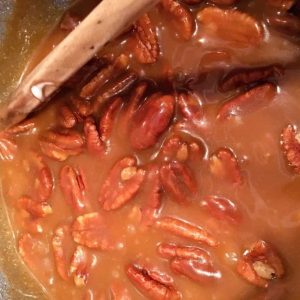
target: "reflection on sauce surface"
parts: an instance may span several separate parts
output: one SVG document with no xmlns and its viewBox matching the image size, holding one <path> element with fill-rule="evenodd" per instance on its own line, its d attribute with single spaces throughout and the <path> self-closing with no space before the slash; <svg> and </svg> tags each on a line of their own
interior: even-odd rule
<svg viewBox="0 0 300 300">
<path fill-rule="evenodd" d="M 192 21 L 195 31 L 191 39 L 185 40 L 189 31 L 180 32 L 172 15 L 159 5 L 150 12 L 149 17 L 157 32 L 145 31 L 148 37 L 158 36 L 159 56 L 154 64 L 142 64 L 137 61 L 133 28 L 107 46 L 99 55 L 100 59 L 91 63 L 82 70 L 80 83 L 74 78 L 49 106 L 23 125 L 3 134 L 0 138 L 2 178 L 5 196 L 22 258 L 48 292 L 50 297 L 57 299 L 178 299 L 181 294 L 184 299 L 296 299 L 300 293 L 299 280 L 298 231 L 300 223 L 300 181 L 295 169 L 288 167 L 280 142 L 283 129 L 289 124 L 300 125 L 298 46 L 297 36 L 286 36 L 264 23 L 264 35 L 257 46 L 240 44 L 240 35 L 217 36 L 208 30 L 196 14 L 204 7 L 195 5 L 190 7 L 195 17 Z M 220 92 L 220 79 L 233 69 L 274 65 L 283 65 L 284 73 L 275 69 L 231 78 L 229 92 Z M 270 17 L 274 12 L 271 7 L 258 1 L 244 1 L 238 7 L 260 21 Z M 64 36 L 65 32 L 58 28 L 49 39 L 45 49 Z M 254 279 L 249 280 L 242 269 L 242 264 L 250 266 Z M 95 87 L 89 79 L 101 69 Z M 156 52 L 151 52 L 150 58 L 156 60 Z M 148 282 L 148 290 L 141 282 Z"/>
</svg>

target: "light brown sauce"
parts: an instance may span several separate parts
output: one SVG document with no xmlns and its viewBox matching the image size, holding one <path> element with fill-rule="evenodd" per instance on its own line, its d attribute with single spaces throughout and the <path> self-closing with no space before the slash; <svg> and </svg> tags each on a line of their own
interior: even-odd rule
<svg viewBox="0 0 300 300">
<path fill-rule="evenodd" d="M 174 69 L 186 74 L 191 73 L 195 79 L 190 86 L 197 92 L 204 105 L 205 120 L 203 129 L 193 131 L 192 135 L 206 149 L 205 158 L 201 164 L 192 167 L 200 187 L 192 203 L 186 206 L 179 205 L 164 195 L 162 215 L 175 216 L 207 228 L 222 243 L 216 248 L 204 247 L 210 252 L 217 267 L 222 273 L 221 279 L 209 284 L 198 284 L 180 275 L 174 274 L 170 271 L 168 261 L 158 257 L 156 247 L 162 241 L 176 242 L 191 245 L 195 244 L 152 228 L 145 231 L 132 216 L 132 211 L 142 203 L 146 195 L 142 191 L 130 202 L 119 210 L 111 212 L 101 211 L 97 200 L 100 188 L 113 164 L 120 158 L 133 152 L 127 138 L 114 131 L 111 140 L 111 153 L 101 159 L 96 159 L 85 152 L 79 156 L 72 157 L 65 163 L 59 163 L 46 159 L 55 177 L 55 188 L 50 200 L 54 213 L 42 220 L 43 234 L 36 235 L 48 252 L 42 260 L 37 257 L 32 268 L 33 274 L 45 288 L 52 299 L 82 299 L 88 290 L 94 295 L 94 299 L 108 293 L 108 287 L 114 282 L 121 282 L 127 287 L 133 299 L 145 299 L 128 280 L 123 267 L 139 258 L 144 259 L 171 275 L 175 281 L 175 286 L 182 294 L 184 299 L 215 299 L 220 300 L 237 299 L 256 299 L 265 292 L 249 284 L 235 272 L 236 261 L 246 247 L 257 240 L 264 239 L 275 245 L 284 261 L 286 276 L 270 286 L 269 290 L 284 288 L 287 292 L 282 299 L 297 299 L 300 294 L 299 276 L 300 258 L 298 254 L 300 217 L 300 179 L 287 168 L 279 142 L 282 129 L 289 123 L 299 125 L 300 105 L 299 101 L 300 87 L 300 73 L 298 66 L 299 44 L 287 41 L 284 36 L 271 32 L 271 37 L 257 49 L 239 50 L 224 46 L 220 41 L 212 41 L 198 29 L 191 42 L 182 42 L 167 23 L 167 16 L 157 7 L 150 14 L 159 29 L 159 40 L 163 55 L 155 65 L 144 67 L 136 63 L 128 47 L 127 34 L 106 47 L 100 54 L 113 53 L 115 57 L 120 53 L 129 53 L 131 58 L 131 68 L 151 79 L 160 80 L 166 69 Z M 120 249 L 113 251 L 98 251 L 90 250 L 95 260 L 86 288 L 76 288 L 72 280 L 64 281 L 58 275 L 54 264 L 51 243 L 53 232 L 58 225 L 73 223 L 74 216 L 60 189 L 58 175 L 63 164 L 81 167 L 86 176 L 88 184 L 87 195 L 91 205 L 90 212 L 99 211 L 109 221 L 111 229 L 120 239 Z M 280 91 L 273 102 L 267 107 L 233 120 L 222 122 L 215 120 L 221 101 L 225 100 L 229 95 L 219 93 L 216 89 L 217 81 L 225 66 L 236 67 L 276 63 L 291 65 L 278 83 Z M 39 152 L 38 137 L 46 130 L 56 126 L 57 122 L 57 110 L 62 102 L 68 101 L 67 95 L 61 93 L 56 101 L 34 117 L 37 129 L 33 134 L 21 136 L 17 139 L 19 151 L 14 161 L 1 163 L 4 192 L 17 241 L 25 231 L 20 210 L 16 209 L 16 200 L 23 195 L 31 195 L 34 181 L 29 169 L 31 150 Z M 241 187 L 234 188 L 230 185 L 214 180 L 208 168 L 208 157 L 220 147 L 232 148 L 239 160 L 245 182 Z M 237 227 L 215 219 L 202 209 L 199 205 L 204 196 L 209 194 L 222 195 L 232 200 L 242 212 L 243 220 Z M 220 65 L 203 64 L 204 55 L 215 50 L 229 52 L 231 57 L 229 62 L 222 60 Z M 64 36 L 58 29 L 48 40 L 41 53 L 35 56 L 36 61 Z M 135 153 L 142 165 L 149 162 L 149 151 Z M 68 253 L 69 259 L 75 248 L 74 242 L 70 242 Z M 166 135 L 164 135 L 150 153 L 157 151 Z M 248 11 L 256 10 L 249 1 L 249 8 L 245 5 Z"/>
</svg>

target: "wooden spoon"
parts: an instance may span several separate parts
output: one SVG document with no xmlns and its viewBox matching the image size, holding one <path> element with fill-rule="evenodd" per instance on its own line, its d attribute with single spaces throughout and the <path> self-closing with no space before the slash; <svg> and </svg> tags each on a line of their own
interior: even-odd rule
<svg viewBox="0 0 300 300">
<path fill-rule="evenodd" d="M 49 101 L 51 95 L 69 78 L 86 63 L 108 42 L 118 35 L 132 23 L 138 16 L 152 5 L 156 4 L 159 1 L 153 0 L 103 0 L 80 24 L 80 25 L 67 36 L 24 80 L 8 99 L 9 103 L 7 107 L 2 111 L 0 111 L 0 131 L 23 120 L 32 111 L 45 102 Z"/>
</svg>

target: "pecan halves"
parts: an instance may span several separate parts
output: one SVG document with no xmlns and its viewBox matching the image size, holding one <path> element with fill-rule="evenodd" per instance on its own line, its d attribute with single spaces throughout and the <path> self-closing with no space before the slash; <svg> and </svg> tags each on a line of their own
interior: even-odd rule
<svg viewBox="0 0 300 300">
<path fill-rule="evenodd" d="M 289 166 L 293 169 L 295 173 L 300 174 L 300 135 L 298 132 L 297 127 L 292 125 L 288 125 L 283 131 L 281 135 L 281 147 L 282 145 L 284 155 L 287 161 Z"/>
<path fill-rule="evenodd" d="M 113 99 L 102 116 L 99 123 L 99 131 L 101 135 L 101 138 L 103 142 L 107 142 L 110 140 L 113 130 L 114 120 L 122 104 L 122 98 L 118 97 L 118 98 Z"/>
<path fill-rule="evenodd" d="M 137 110 L 133 118 L 130 130 L 130 139 L 132 147 L 139 150 L 146 149 L 156 144 L 160 136 L 164 133 L 168 126 L 173 116 L 174 110 L 175 100 L 172 95 L 166 95 L 154 94 Z"/>
<path fill-rule="evenodd" d="M 158 254 L 164 258 L 173 258 L 175 257 L 187 259 L 191 259 L 198 260 L 203 263 L 212 261 L 211 260 L 211 258 L 209 254 L 204 250 L 198 247 L 192 246 L 182 246 L 175 244 L 161 243 L 163 244 L 159 244 L 158 249 L 157 247 Z"/>
<path fill-rule="evenodd" d="M 116 163 L 111 170 L 101 188 L 100 192 L 99 201 L 101 204 L 103 209 L 107 211 L 117 209 L 124 205 L 129 201 L 136 195 L 140 188 L 144 180 L 145 175 L 145 171 L 142 169 L 137 167 L 137 163 L 135 158 L 131 157 L 125 157 Z"/>
<path fill-rule="evenodd" d="M 180 237 L 182 237 L 196 242 L 205 243 L 209 245 L 210 246 L 217 246 L 218 244 L 217 240 L 207 231 L 204 229 L 198 226 L 182 220 L 180 219 L 175 218 L 171 217 L 165 217 L 158 219 L 155 224 L 155 226 L 159 229 L 161 229 L 169 232 Z"/>
<path fill-rule="evenodd" d="M 201 24 L 204 29 L 210 34 L 216 36 L 221 39 L 229 42 L 233 44 L 237 47 L 244 47 L 257 46 L 263 39 L 263 30 L 259 23 L 255 19 L 248 15 L 239 11 L 231 9 L 222 9 L 215 7 L 208 7 L 203 9 L 198 13 L 197 18 Z"/>
<path fill-rule="evenodd" d="M 145 268 L 137 264 L 131 264 L 126 269 L 126 273 L 129 279 L 142 294 L 151 299 L 158 300 L 178 300 L 182 298 L 181 294 L 170 284 L 164 283 L 166 282 L 162 282 L 157 278 L 153 278 L 151 272 Z"/>
<path fill-rule="evenodd" d="M 68 274 L 67 267 L 67 260 L 65 250 L 66 237 L 69 233 L 69 228 L 66 226 L 61 226 L 56 229 L 53 236 L 52 243 L 55 265 L 56 265 L 56 269 L 59 275 L 62 279 L 67 280 L 69 276 Z"/>
<path fill-rule="evenodd" d="M 290 9 L 295 3 L 297 1 L 293 0 L 266 0 L 266 3 L 272 7 L 273 7 L 280 10 L 286 11 Z"/>
<path fill-rule="evenodd" d="M 92 117 L 89 117 L 85 119 L 84 124 L 84 133 L 86 141 L 87 148 L 90 153 L 96 155 L 101 156 L 104 154 L 105 150 L 105 146 L 103 141 L 101 138 L 94 120 Z"/>
<path fill-rule="evenodd" d="M 77 123 L 77 119 L 75 115 L 72 111 L 68 106 L 65 105 L 59 108 L 59 115 L 58 120 L 60 125 L 65 128 L 73 128 Z"/>
<path fill-rule="evenodd" d="M 154 63 L 157 61 L 159 54 L 159 49 L 158 40 L 156 32 L 156 28 L 152 24 L 148 14 L 144 14 L 143 16 L 138 19 L 134 26 L 135 30 L 135 38 L 136 42 L 135 49 L 135 55 L 138 61 L 143 64 L 149 64 Z"/>
<path fill-rule="evenodd" d="M 5 131 L 7 133 L 13 135 L 23 134 L 25 133 L 27 134 L 32 133 L 37 130 L 35 122 L 31 119 L 29 119 L 11 127 Z"/>
<path fill-rule="evenodd" d="M 180 3 L 176 0 L 162 0 L 162 4 L 164 9 L 173 17 L 173 20 L 174 26 L 181 36 L 183 39 L 187 40 L 191 39 L 192 36 L 195 28 L 194 19 L 190 11 Z"/>
<path fill-rule="evenodd" d="M 213 175 L 220 179 L 239 185 L 243 183 L 243 179 L 241 173 L 241 172 L 238 161 L 233 152 L 229 149 L 225 148 L 221 148 L 215 153 L 210 157 L 210 170 Z"/>
<path fill-rule="evenodd" d="M 0 133 L 0 159 L 4 161 L 10 161 L 14 159 L 17 152 L 18 147 L 14 140 L 10 137 L 9 136 L 2 133 L 1 135 Z"/>
<path fill-rule="evenodd" d="M 171 260 L 170 266 L 173 271 L 177 273 L 179 273 L 197 282 L 203 283 L 212 280 L 220 279 L 221 277 L 221 272 L 215 269 L 213 265 L 209 262 L 206 261 L 204 262 L 198 260 L 181 258 L 179 257 L 175 257 L 175 258 Z"/>
<path fill-rule="evenodd" d="M 77 217 L 72 226 L 72 235 L 75 242 L 83 246 L 90 248 L 98 249 L 103 250 L 109 250 L 115 248 L 115 244 L 112 239 L 109 228 L 109 226 L 104 219 L 99 213 L 90 213 Z"/>
<path fill-rule="evenodd" d="M 70 274 L 73 276 L 75 285 L 78 287 L 83 287 L 87 284 L 90 273 L 91 263 L 91 258 L 86 248 L 85 248 L 81 246 L 77 246 L 73 255 L 71 259 L 70 268 Z"/>
<path fill-rule="evenodd" d="M 253 112 L 266 106 L 270 104 L 274 99 L 276 95 L 277 91 L 276 92 L 277 87 L 271 83 L 266 83 L 252 88 L 246 92 L 239 95 L 229 100 L 223 104 L 219 111 L 217 118 L 221 120 L 225 120 L 228 119 L 242 116 L 249 113 Z"/>
<path fill-rule="evenodd" d="M 81 171 L 70 166 L 66 165 L 61 169 L 60 174 L 60 185 L 64 195 L 69 204 L 77 211 L 81 211 L 87 206 L 86 193 L 86 184 L 83 176 Z"/>
<path fill-rule="evenodd" d="M 238 261 L 237 268 L 237 272 L 244 278 L 251 283 L 258 286 L 262 287 L 267 288 L 270 282 L 270 281 L 281 278 L 284 274 L 284 268 L 281 260 L 278 254 L 271 245 L 261 239 L 255 243 L 247 250 L 244 253 L 242 258 Z"/>
<path fill-rule="evenodd" d="M 147 174 L 145 180 L 144 190 L 146 199 L 144 204 L 141 209 L 142 215 L 142 223 L 146 225 L 151 225 L 157 216 L 158 216 L 161 205 L 161 198 L 162 190 L 158 166 L 153 165 L 147 170 Z"/>
<path fill-rule="evenodd" d="M 172 161 L 169 163 L 165 163 L 160 169 L 160 176 L 163 187 L 171 196 L 171 198 L 175 200 L 179 203 L 185 203 L 197 190 L 197 184 L 194 178 L 192 173 L 188 167 L 181 163 L 177 161 Z"/>
<path fill-rule="evenodd" d="M 44 202 L 39 202 L 34 200 L 29 197 L 21 197 L 18 201 L 18 206 L 22 209 L 26 210 L 32 217 L 40 218 L 45 217 L 53 212 L 51 207 L 47 202 L 43 201 Z"/>
<path fill-rule="evenodd" d="M 271 77 L 281 77 L 284 73 L 284 68 L 279 65 L 269 65 L 271 66 L 266 66 L 258 68 L 244 69 L 240 69 L 234 70 L 228 73 L 221 81 L 219 85 L 220 91 L 225 92 L 256 82 L 265 80 Z"/>
<path fill-rule="evenodd" d="M 92 78 L 82 89 L 80 93 L 80 97 L 85 98 L 90 98 L 96 95 L 99 90 L 110 80 L 116 77 L 122 73 L 128 66 L 129 60 L 127 56 L 122 54 L 118 57 L 117 57 L 113 63 L 109 65 L 105 68 L 99 71 L 97 75 Z"/>
</svg>

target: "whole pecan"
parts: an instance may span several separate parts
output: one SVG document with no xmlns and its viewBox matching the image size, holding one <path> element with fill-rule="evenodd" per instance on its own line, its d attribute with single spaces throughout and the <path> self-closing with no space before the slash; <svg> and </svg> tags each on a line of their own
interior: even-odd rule
<svg viewBox="0 0 300 300">
<path fill-rule="evenodd" d="M 124 205 L 129 201 L 136 195 L 140 188 L 144 180 L 145 175 L 145 171 L 142 169 L 137 167 L 137 163 L 135 158 L 131 157 L 125 157 L 116 163 L 111 170 L 108 175 L 100 190 L 99 197 L 99 201 L 102 205 L 103 209 L 108 211 L 117 209 Z"/>
<path fill-rule="evenodd" d="M 72 235 L 75 242 L 81 245 L 89 248 L 93 248 L 103 250 L 109 250 L 115 248 L 115 243 L 112 238 L 110 230 L 108 225 L 104 218 L 98 213 L 91 213 L 85 214 L 77 217 L 72 226 Z"/>
<path fill-rule="evenodd" d="M 256 46 L 262 41 L 264 36 L 262 27 L 260 25 L 254 18 L 245 13 L 240 12 L 236 10 L 230 9 L 222 9 L 215 7 L 208 7 L 203 9 L 198 13 L 197 18 L 201 24 L 204 29 L 210 34 L 216 36 L 221 39 L 229 42 L 233 44 L 237 47 L 245 47 Z"/>
<path fill-rule="evenodd" d="M 197 190 L 197 184 L 190 169 L 182 163 L 176 161 L 172 161 L 169 163 L 164 163 L 160 169 L 160 176 L 163 187 L 177 202 L 181 203 L 185 203 L 191 195 L 193 195 Z"/>
<path fill-rule="evenodd" d="M 239 117 L 257 110 L 266 106 L 270 104 L 274 99 L 276 95 L 277 91 L 276 92 L 277 87 L 271 83 L 267 83 L 254 87 L 247 91 L 229 100 L 223 104 L 219 111 L 217 118 L 221 120 L 224 120 L 236 117 Z"/>
<path fill-rule="evenodd" d="M 159 56 L 159 47 L 158 40 L 156 32 L 156 28 L 153 26 L 148 14 L 144 14 L 143 16 L 139 18 L 137 22 L 134 24 L 135 32 L 135 39 L 136 43 L 134 52 L 137 59 L 140 63 L 147 64 L 155 63 Z"/>
<path fill-rule="evenodd" d="M 105 150 L 105 146 L 101 137 L 97 129 L 97 127 L 93 118 L 89 117 L 85 119 L 84 124 L 84 132 L 88 151 L 92 154 L 99 155 L 97 156 L 101 156 L 104 154 Z"/>
<path fill-rule="evenodd" d="M 210 169 L 212 174 L 221 179 L 239 185 L 243 183 L 243 179 L 241 173 L 241 172 L 238 161 L 234 154 L 230 149 L 226 148 L 221 148 L 215 153 L 210 157 Z"/>
<path fill-rule="evenodd" d="M 67 260 L 65 248 L 66 248 L 66 243 L 67 237 L 69 234 L 69 227 L 65 225 L 66 226 L 61 226 L 56 229 L 53 235 L 52 244 L 56 268 L 59 275 L 62 279 L 67 280 L 69 276 L 67 269 Z"/>
<path fill-rule="evenodd" d="M 191 279 L 197 282 L 198 282 L 202 283 L 211 280 L 221 279 L 221 272 L 215 269 L 213 265 L 209 262 L 205 261 L 205 262 L 198 260 L 175 257 L 171 261 L 170 265 L 172 270 L 175 272 L 182 274 Z"/>
<path fill-rule="evenodd" d="M 288 163 L 288 165 L 292 167 L 295 173 L 300 174 L 300 136 L 298 132 L 297 127 L 292 125 L 288 125 L 283 131 L 281 135 L 281 147 L 282 145 L 284 155 Z"/>
<path fill-rule="evenodd" d="M 60 185 L 66 199 L 73 209 L 77 211 L 82 211 L 87 206 L 86 193 L 86 184 L 83 175 L 81 171 L 70 166 L 66 165 L 61 169 L 60 174 Z"/>
<path fill-rule="evenodd" d="M 253 83 L 264 80 L 271 77 L 281 77 L 284 73 L 284 68 L 279 65 L 271 65 L 257 68 L 245 69 L 237 69 L 230 72 L 224 77 L 222 79 L 219 85 L 219 89 L 223 92 L 225 92 Z"/>
<path fill-rule="evenodd" d="M 77 246 L 73 255 L 71 259 L 70 268 L 70 274 L 73 276 L 75 285 L 78 287 L 83 287 L 87 284 L 90 273 L 90 271 L 92 260 L 89 253 L 88 252 L 85 248 L 81 246 Z"/>
<path fill-rule="evenodd" d="M 208 244 L 210 246 L 217 246 L 218 244 L 217 240 L 208 232 L 204 229 L 196 225 L 187 222 L 177 218 L 171 217 L 162 217 L 156 221 L 155 226 L 160 229 L 173 233 L 175 235 L 194 241 Z"/>
<path fill-rule="evenodd" d="M 176 300 L 181 299 L 181 295 L 171 284 L 167 284 L 158 280 L 157 278 L 153 278 L 147 269 L 137 264 L 130 264 L 126 269 L 126 273 L 131 282 L 133 283 L 140 292 L 151 299 L 160 300 Z"/>
<path fill-rule="evenodd" d="M 112 134 L 114 122 L 116 115 L 120 109 L 122 104 L 122 98 L 118 97 L 114 99 L 113 99 L 102 116 L 100 120 L 99 127 L 99 133 L 100 131 L 102 141 L 107 142 L 110 140 Z"/>
<path fill-rule="evenodd" d="M 175 98 L 171 95 L 165 95 L 155 94 L 146 100 L 146 101 L 136 112 L 133 118 L 130 130 L 130 139 L 132 147 L 139 150 L 146 149 L 156 144 L 156 143 L 161 135 L 167 128 L 172 118 L 174 112 Z"/>
<path fill-rule="evenodd" d="M 190 10 L 185 7 L 179 2 L 176 0 L 162 0 L 162 4 L 164 9 L 173 17 L 173 23 L 176 29 L 179 33 L 185 40 L 189 40 L 192 36 L 195 28 L 194 19 L 190 11 Z"/>
<path fill-rule="evenodd" d="M 42 202 L 36 201 L 32 199 L 29 197 L 20 197 L 22 198 L 18 199 L 18 205 L 20 208 L 25 210 L 33 217 L 39 218 L 44 217 L 53 213 L 51 206 L 48 203 L 44 201 Z"/>
<path fill-rule="evenodd" d="M 129 58 L 125 55 L 121 54 L 123 55 L 121 55 L 115 59 L 113 63 L 108 65 L 107 67 L 100 70 L 86 85 L 82 88 L 80 93 L 80 97 L 89 99 L 90 98 L 96 95 L 99 91 L 108 81 L 113 79 L 119 76 L 123 71 L 127 69 L 129 61 Z"/>
<path fill-rule="evenodd" d="M 267 288 L 271 280 L 277 279 L 281 278 L 284 274 L 284 268 L 281 260 L 279 256 L 272 246 L 263 240 L 259 240 L 252 245 L 249 249 L 245 251 L 242 258 L 238 261 L 237 268 L 238 273 L 252 284 L 262 287 Z"/>
<path fill-rule="evenodd" d="M 228 221 L 231 223 L 235 224 L 239 223 L 241 219 L 241 215 L 236 206 L 232 201 L 224 197 L 212 195 L 210 195 L 203 198 L 205 199 L 201 201 L 201 206 L 206 208 L 213 216 L 219 219 Z"/>
</svg>

